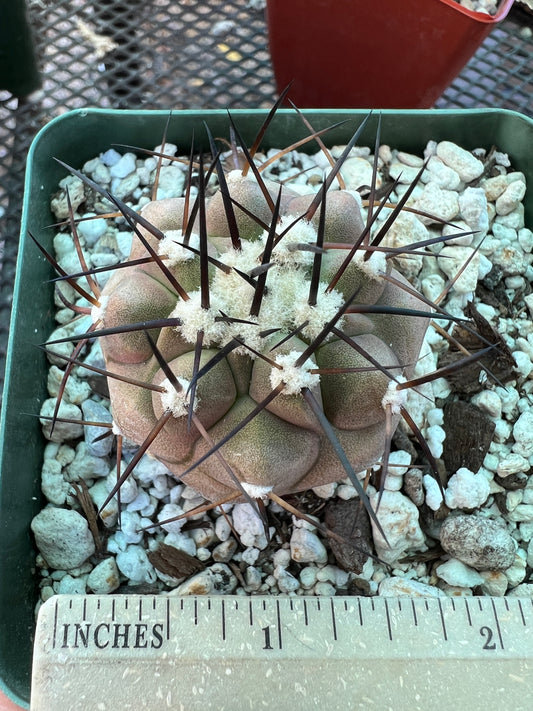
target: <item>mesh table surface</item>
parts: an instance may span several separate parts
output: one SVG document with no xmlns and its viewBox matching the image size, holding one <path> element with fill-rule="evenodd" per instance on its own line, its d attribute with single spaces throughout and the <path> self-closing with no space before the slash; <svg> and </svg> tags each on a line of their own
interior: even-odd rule
<svg viewBox="0 0 533 711">
<path fill-rule="evenodd" d="M 33 30 L 43 83 L 42 90 L 24 101 L 0 90 L 0 392 L 2 388 L 19 232 L 25 164 L 28 148 L 36 132 L 52 118 L 72 109 L 87 106 L 146 109 L 241 108 L 270 107 L 276 96 L 268 48 L 265 19 L 260 0 L 234 0 L 231 4 L 215 0 L 148 0 L 99 0 L 91 4 L 83 0 L 33 0 L 29 6 L 29 19 Z M 497 26 L 459 76 L 436 103 L 436 108 L 502 107 L 533 115 L 533 16 L 516 7 L 504 22 Z"/>
</svg>

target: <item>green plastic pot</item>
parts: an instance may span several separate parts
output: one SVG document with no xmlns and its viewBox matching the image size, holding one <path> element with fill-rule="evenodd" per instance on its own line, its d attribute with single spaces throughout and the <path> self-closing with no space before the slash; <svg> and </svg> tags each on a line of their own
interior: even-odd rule
<svg viewBox="0 0 533 711">
<path fill-rule="evenodd" d="M 0 532 L 2 542 L 0 568 L 0 687 L 14 700 L 26 707 L 29 700 L 34 611 L 38 593 L 34 562 L 35 553 L 30 533 L 30 521 L 42 505 L 39 482 L 44 443 L 36 415 L 46 394 L 47 364 L 44 355 L 34 346 L 45 341 L 54 326 L 52 287 L 47 281 L 52 275 L 51 268 L 28 237 L 29 231 L 50 250 L 54 231 L 46 227 L 54 221 L 49 209 L 49 200 L 66 171 L 52 158 L 56 157 L 78 168 L 86 161 L 118 142 L 152 149 L 160 141 L 169 113 L 164 111 L 120 111 L 89 109 L 69 112 L 50 122 L 36 137 L 29 152 L 21 230 L 21 238 L 8 351 L 3 406 L 0 423 Z M 514 167 L 524 172 L 529 183 L 533 186 L 533 120 L 517 113 L 501 110 L 484 109 L 464 111 L 382 111 L 382 142 L 410 152 L 422 152 L 428 140 L 451 140 L 468 149 L 496 146 L 510 155 Z M 214 137 L 228 136 L 226 111 L 183 111 L 172 114 L 167 138 L 187 154 L 192 134 L 208 148 L 202 121 L 208 122 Z M 326 135 L 328 145 L 346 143 L 367 112 L 357 110 L 347 111 L 313 110 L 305 113 L 316 130 L 340 121 L 347 121 Z M 279 112 L 266 135 L 264 146 L 282 147 L 307 134 L 300 118 L 289 109 Z M 251 142 L 266 113 L 261 110 L 232 112 L 246 141 Z M 369 123 L 359 145 L 373 145 L 377 114 Z M 533 199 L 531 191 L 526 202 L 526 222 L 533 225 Z M 316 150 L 316 145 L 310 144 L 309 150 Z"/>
</svg>

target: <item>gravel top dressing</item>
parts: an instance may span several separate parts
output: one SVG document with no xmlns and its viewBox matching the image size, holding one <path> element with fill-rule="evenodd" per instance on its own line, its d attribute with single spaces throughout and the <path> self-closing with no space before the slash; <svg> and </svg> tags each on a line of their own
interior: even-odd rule
<svg viewBox="0 0 533 711">
<path fill-rule="evenodd" d="M 37 545 L 42 602 L 55 593 L 159 592 L 163 594 L 420 595 L 533 595 L 533 479 L 529 475 L 533 461 L 533 297 L 531 293 L 533 233 L 524 223 L 525 179 L 497 149 L 468 152 L 451 142 L 429 143 L 423 156 L 407 154 L 385 145 L 380 146 L 378 190 L 399 179 L 389 202 L 398 202 L 427 160 L 422 176 L 407 204 L 418 212 L 403 211 L 388 231 L 383 247 L 399 247 L 428 239 L 427 248 L 393 258 L 395 267 L 426 297 L 459 319 L 470 318 L 489 344 L 498 344 L 479 367 L 478 362 L 408 392 L 407 408 L 439 466 L 443 487 L 430 474 L 424 454 L 408 428 L 401 423 L 393 439 L 383 492 L 376 488 L 381 466 L 358 473 L 380 524 L 368 517 L 350 478 L 283 497 L 304 519 L 271 500 L 262 501 L 269 525 L 265 527 L 250 502 L 227 503 L 205 512 L 209 503 L 187 484 L 179 481 L 157 460 L 145 454 L 119 492 L 97 516 L 117 480 L 115 436 L 108 436 L 112 423 L 104 376 L 76 365 L 69 377 L 53 432 L 50 425 L 66 361 L 49 355 L 48 398 L 41 406 L 43 433 L 48 439 L 42 471 L 42 490 L 48 504 L 31 523 Z M 58 221 L 67 221 L 54 238 L 55 259 L 69 275 L 81 271 L 68 222 L 67 192 L 79 222 L 77 227 L 87 264 L 100 269 L 127 259 L 134 236 L 124 217 L 103 218 L 113 207 L 73 176 L 62 181 L 50 204 Z M 112 149 L 84 164 L 83 172 L 137 210 L 150 202 L 158 159 Z M 319 190 L 330 165 L 322 152 L 310 156 L 293 150 L 265 170 L 262 176 L 289 184 L 302 195 Z M 429 326 L 415 372 L 418 377 L 463 356 L 443 335 L 443 330 L 469 338 L 462 321 Z M 65 299 L 56 297 L 58 325 L 50 340 L 89 330 L 91 315 L 75 315 L 67 303 L 87 305 L 65 281 L 60 287 Z M 347 189 L 365 197 L 372 180 L 373 151 L 354 147 L 341 170 Z M 187 176 L 187 164 L 162 160 L 156 198 L 182 197 Z M 105 367 L 98 342 L 93 342 L 81 357 L 94 366 Z M 124 439 L 122 472 L 135 455 L 136 447 Z M 65 342 L 53 347 L 69 357 L 75 346 Z M 384 208 L 372 232 L 382 227 L 391 209 Z M 175 156 L 176 147 L 168 143 L 154 150 Z M 96 277 L 102 286 L 110 273 L 101 271 Z M 338 157 L 344 147 L 334 147 L 332 155 Z M 430 240 L 447 235 L 447 242 Z"/>
</svg>

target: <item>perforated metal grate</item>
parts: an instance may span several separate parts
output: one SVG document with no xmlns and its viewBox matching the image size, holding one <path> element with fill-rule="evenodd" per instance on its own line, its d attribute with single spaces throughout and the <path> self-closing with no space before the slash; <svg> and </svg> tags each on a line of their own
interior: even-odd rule
<svg viewBox="0 0 533 711">
<path fill-rule="evenodd" d="M 91 4 L 84 0 L 33 0 L 28 9 L 35 40 L 44 88 L 29 100 L 20 100 L 0 90 L 0 391 L 2 386 L 18 239 L 26 153 L 35 133 L 52 118 L 68 110 L 85 106 L 124 108 L 186 108 L 269 107 L 276 96 L 268 49 L 266 27 L 261 0 L 235 0 L 231 3 L 214 0 L 97 0 Z M 532 16 L 516 8 L 504 23 L 496 28 L 460 76 L 436 103 L 438 108 L 500 106 L 533 115 Z"/>
</svg>

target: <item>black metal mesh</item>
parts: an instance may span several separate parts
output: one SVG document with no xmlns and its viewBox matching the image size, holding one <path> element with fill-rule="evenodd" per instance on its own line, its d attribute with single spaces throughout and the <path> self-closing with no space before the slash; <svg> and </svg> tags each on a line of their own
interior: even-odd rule
<svg viewBox="0 0 533 711">
<path fill-rule="evenodd" d="M 186 108 L 269 107 L 276 96 L 268 49 L 265 19 L 260 0 L 234 0 L 231 4 L 215 0 L 100 0 L 91 4 L 84 0 L 40 0 L 28 6 L 44 88 L 30 99 L 22 100 L 0 90 L 0 391 L 2 386 L 18 240 L 25 160 L 29 145 L 36 132 L 52 118 L 68 110 L 85 106 L 124 108 Z M 533 115 L 533 85 L 531 16 L 517 9 L 495 29 L 460 76 L 445 92 L 436 104 L 438 108 L 498 106 Z"/>
</svg>

